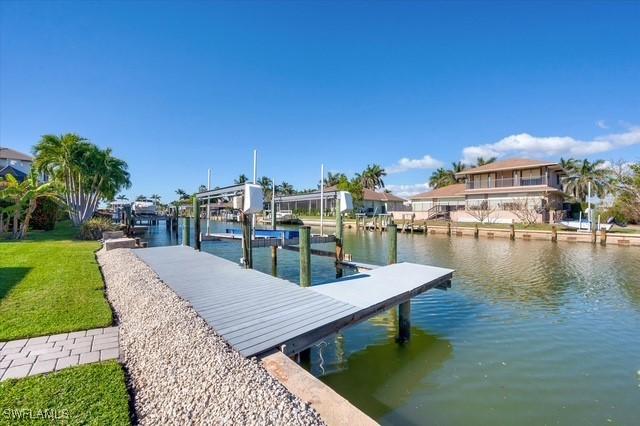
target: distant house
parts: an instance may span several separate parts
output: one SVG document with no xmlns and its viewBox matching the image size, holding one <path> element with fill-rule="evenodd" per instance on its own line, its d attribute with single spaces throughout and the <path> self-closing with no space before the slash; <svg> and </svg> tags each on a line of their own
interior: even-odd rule
<svg viewBox="0 0 640 426">
<path fill-rule="evenodd" d="M 368 189 L 363 189 L 363 200 L 353 207 L 356 209 L 371 214 L 378 214 L 398 210 L 403 210 L 406 200 L 390 193 L 373 191 Z M 278 211 L 288 210 L 308 213 L 319 212 L 320 206 L 321 193 L 320 190 L 311 192 L 286 196 L 276 196 L 276 207 Z M 337 186 L 331 186 L 324 189 L 324 208 L 326 212 L 335 212 L 335 207 L 338 191 Z"/>
<path fill-rule="evenodd" d="M 33 157 L 23 153 L 7 148 L 0 148 L 0 177 L 4 177 L 9 174 L 13 175 L 18 181 L 23 181 L 29 173 L 31 169 L 33 161 Z"/>
<path fill-rule="evenodd" d="M 409 197 L 417 219 L 448 218 L 454 221 L 465 222 L 476 222 L 481 220 L 494 223 L 509 223 L 520 221 L 517 211 L 526 203 L 529 208 L 536 211 L 541 222 L 548 222 L 554 217 L 559 216 L 554 212 L 562 210 L 564 197 L 562 178 L 566 173 L 558 163 L 526 159 L 508 159 L 469 169 L 455 175 L 465 183 L 459 183 Z"/>
</svg>

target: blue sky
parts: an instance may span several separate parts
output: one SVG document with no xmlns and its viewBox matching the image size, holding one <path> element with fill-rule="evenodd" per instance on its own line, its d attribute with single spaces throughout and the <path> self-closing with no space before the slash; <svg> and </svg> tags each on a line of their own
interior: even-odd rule
<svg viewBox="0 0 640 426">
<path fill-rule="evenodd" d="M 388 186 L 401 195 L 422 190 L 434 166 L 488 154 L 556 159 L 561 156 L 640 160 L 640 2 L 247 2 L 22 2 L 0 1 L 0 145 L 28 152 L 43 133 L 77 132 L 103 147 L 107 146 L 129 163 L 133 182 L 129 195 L 160 193 L 167 202 L 177 187 L 192 191 L 206 182 L 207 168 L 213 168 L 213 185 L 228 185 L 239 173 L 252 174 L 252 149 L 259 151 L 259 172 L 302 188 L 317 184 L 320 162 L 330 171 L 356 172 L 375 162 L 394 172 L 385 179 Z"/>
</svg>

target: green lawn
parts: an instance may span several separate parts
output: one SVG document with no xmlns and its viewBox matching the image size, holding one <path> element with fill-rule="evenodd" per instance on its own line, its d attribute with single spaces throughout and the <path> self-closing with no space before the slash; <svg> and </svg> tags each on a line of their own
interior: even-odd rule
<svg viewBox="0 0 640 426">
<path fill-rule="evenodd" d="M 0 425 L 44 425 L 57 424 L 130 425 L 129 408 L 129 397 L 126 389 L 123 369 L 117 362 L 112 361 L 66 369 L 56 373 L 0 382 Z M 56 415 L 57 420 L 38 418 L 43 415 Z M 23 415 L 21 419 L 16 418 L 16 414 Z"/>
<path fill-rule="evenodd" d="M 77 230 L 72 227 L 69 222 L 61 222 L 53 232 L 32 232 L 26 241 L 0 241 L 0 341 L 10 340 L 108 326 L 112 324 L 112 313 L 104 294 L 104 285 L 94 253 L 100 247 L 99 243 L 74 240 Z"/>
</svg>

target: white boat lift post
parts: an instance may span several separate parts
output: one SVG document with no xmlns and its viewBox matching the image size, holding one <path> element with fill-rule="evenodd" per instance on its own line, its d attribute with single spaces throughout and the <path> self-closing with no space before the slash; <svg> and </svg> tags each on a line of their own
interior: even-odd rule
<svg viewBox="0 0 640 426">
<path fill-rule="evenodd" d="M 320 236 L 324 235 L 323 228 L 324 206 L 324 166 L 322 163 L 321 165 L 320 189 Z"/>
<path fill-rule="evenodd" d="M 210 231 L 210 200 L 207 200 L 206 213 L 206 217 L 207 221 L 206 222 L 206 234 L 209 235 Z M 211 189 L 211 168 L 209 168 L 208 171 L 207 190 L 210 191 Z"/>
<path fill-rule="evenodd" d="M 253 151 L 253 184 L 257 184 L 257 151 L 255 148 Z M 255 240 L 255 232 L 256 220 L 255 215 L 252 215 L 251 224 L 251 238 Z"/>
</svg>

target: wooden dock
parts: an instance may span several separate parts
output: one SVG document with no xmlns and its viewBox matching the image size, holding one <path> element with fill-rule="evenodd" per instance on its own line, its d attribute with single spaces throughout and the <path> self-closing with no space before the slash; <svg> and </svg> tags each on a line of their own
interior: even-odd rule
<svg viewBox="0 0 640 426">
<path fill-rule="evenodd" d="M 263 355 L 279 349 L 288 356 L 298 353 L 324 338 L 344 328 L 365 320 L 432 288 L 445 286 L 450 282 L 453 271 L 449 269 L 406 263 L 393 264 L 343 278 L 330 283 L 304 288 L 294 283 L 251 269 L 246 269 L 228 260 L 183 246 L 172 246 L 134 250 L 135 254 L 155 271 L 161 279 L 181 297 L 189 302 L 211 327 L 245 357 Z"/>
</svg>

